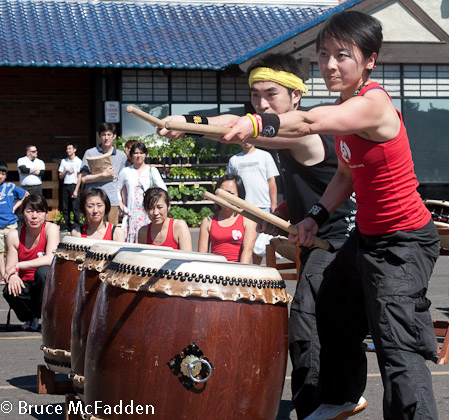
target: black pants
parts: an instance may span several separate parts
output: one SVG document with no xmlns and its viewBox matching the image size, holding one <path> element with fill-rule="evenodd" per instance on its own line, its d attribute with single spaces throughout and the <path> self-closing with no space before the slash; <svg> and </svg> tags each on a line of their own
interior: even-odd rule
<svg viewBox="0 0 449 420">
<path fill-rule="evenodd" d="M 432 379 L 424 360 L 432 358 L 436 348 L 436 340 L 429 310 L 430 302 L 425 296 L 432 271 L 439 254 L 439 238 L 431 220 L 424 228 L 411 232 L 397 232 L 386 235 L 367 236 L 360 233 L 357 229 L 344 245 L 326 272 L 317 300 L 317 323 L 321 346 L 320 392 L 323 403 L 341 404 L 347 401 L 357 402 L 365 389 L 367 370 L 366 356 L 361 344 L 369 331 L 373 338 L 384 388 L 383 415 L 386 420 L 437 419 L 437 410 L 432 388 Z"/>
<path fill-rule="evenodd" d="M 41 185 L 31 186 L 22 186 L 22 188 L 29 192 L 29 194 L 43 195 L 42 187 L 42 183 Z"/>
<path fill-rule="evenodd" d="M 45 281 L 50 266 L 42 266 L 37 269 L 34 276 L 34 280 L 26 281 L 24 283 L 25 287 L 18 296 L 14 296 L 8 293 L 8 285 L 4 287 L 3 295 L 11 308 L 15 313 L 18 319 L 22 322 L 30 321 L 34 318 L 40 318 L 41 314 L 42 299 Z"/>
<path fill-rule="evenodd" d="M 80 197 L 79 193 L 76 198 L 72 198 L 72 195 L 76 187 L 76 184 L 63 184 L 62 193 L 62 212 L 64 220 L 61 225 L 61 231 L 66 230 L 71 230 L 74 228 L 79 228 L 80 224 L 80 211 L 79 209 Z M 74 216 L 74 221 L 72 226 L 70 220 L 70 212 L 72 211 Z"/>
<path fill-rule="evenodd" d="M 316 326 L 315 307 L 316 298 L 323 279 L 323 272 L 335 257 L 335 252 L 331 253 L 318 248 L 304 248 L 300 253 L 301 263 L 300 279 L 291 306 L 289 328 L 289 347 L 292 366 L 292 398 L 297 414 L 298 420 L 304 419 L 319 406 L 318 391 L 320 345 Z M 342 241 L 332 241 L 335 249 L 341 248 Z"/>
</svg>

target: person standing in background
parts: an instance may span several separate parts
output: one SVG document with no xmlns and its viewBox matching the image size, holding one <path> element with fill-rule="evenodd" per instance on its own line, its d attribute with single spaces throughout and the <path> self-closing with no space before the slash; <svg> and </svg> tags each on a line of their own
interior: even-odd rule
<svg viewBox="0 0 449 420">
<path fill-rule="evenodd" d="M 80 223 L 79 209 L 81 178 L 81 170 L 82 162 L 80 158 L 76 156 L 77 146 L 75 143 L 70 142 L 66 144 L 66 150 L 67 158 L 62 159 L 58 170 L 60 179 L 63 179 L 62 198 L 62 211 L 64 220 L 61 226 L 61 233 L 68 230 L 70 231 L 75 228 L 79 227 Z M 70 220 L 70 212 L 72 211 L 74 216 L 73 225 Z"/>
<path fill-rule="evenodd" d="M 273 158 L 270 153 L 266 151 L 258 149 L 252 144 L 248 143 L 242 143 L 242 152 L 231 157 L 227 169 L 227 174 L 235 174 L 240 176 L 245 187 L 246 195 L 245 200 L 263 210 L 270 212 L 274 212 L 277 207 L 277 187 L 275 177 L 280 175 Z M 272 236 L 261 233 L 259 233 L 253 251 L 253 263 L 260 265 L 265 254 L 266 246 L 269 242 Z"/>
<path fill-rule="evenodd" d="M 117 136 L 115 124 L 103 123 L 99 127 L 97 131 L 101 141 L 101 144 L 86 151 L 83 157 L 81 170 L 82 174 L 82 181 L 85 187 L 86 192 L 92 188 L 101 188 L 107 195 L 110 201 L 111 206 L 111 210 L 108 217 L 108 221 L 115 225 L 118 225 L 118 216 L 119 204 L 117 190 L 117 181 L 120 171 L 126 166 L 127 158 L 125 153 L 115 148 L 113 143 Z M 112 165 L 108 167 L 100 173 L 96 174 L 91 173 L 87 158 L 92 157 L 97 157 L 109 153 Z"/>
<path fill-rule="evenodd" d="M 45 173 L 45 164 L 42 160 L 38 158 L 38 150 L 36 146 L 32 145 L 28 145 L 26 148 L 26 155 L 17 160 L 17 164 L 20 180 L 20 185 L 31 194 L 35 194 L 42 195 L 42 178 Z"/>
</svg>

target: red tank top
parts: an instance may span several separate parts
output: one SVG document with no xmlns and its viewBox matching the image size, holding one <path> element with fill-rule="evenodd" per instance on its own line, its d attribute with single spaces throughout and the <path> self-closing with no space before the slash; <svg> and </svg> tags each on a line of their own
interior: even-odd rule
<svg viewBox="0 0 449 420">
<path fill-rule="evenodd" d="M 103 238 L 103 240 L 113 240 L 112 236 L 112 232 L 113 224 L 108 222 L 107 224 L 107 228 L 105 234 Z M 86 223 L 83 227 L 81 234 L 81 237 L 86 238 L 87 238 L 87 234 L 88 224 Z"/>
<path fill-rule="evenodd" d="M 243 216 L 239 214 L 233 225 L 227 227 L 223 227 L 218 224 L 218 213 L 216 213 L 213 218 L 210 229 L 211 254 L 212 253 L 225 256 L 228 261 L 239 262 L 244 235 Z"/>
<path fill-rule="evenodd" d="M 421 228 L 429 222 L 430 214 L 417 191 L 418 182 L 416 177 L 408 138 L 401 114 L 397 110 L 401 123 L 399 134 L 394 138 L 386 142 L 380 143 L 365 139 L 355 134 L 335 136 L 335 148 L 338 158 L 351 169 L 353 186 L 356 195 L 357 207 L 356 219 L 361 233 L 369 235 L 379 235 L 401 230 L 406 231 L 411 231 Z M 359 96 L 361 96 L 371 89 L 383 89 L 376 83 L 370 83 L 360 91 Z"/>
<path fill-rule="evenodd" d="M 174 249 L 178 249 L 179 248 L 178 244 L 175 240 L 173 231 L 174 219 L 170 218 L 169 223 L 167 235 L 165 241 L 161 244 L 155 244 L 152 239 L 151 236 L 151 225 L 152 224 L 148 225 L 147 234 L 147 244 L 152 245 L 156 245 L 161 246 L 170 247 Z"/>
<path fill-rule="evenodd" d="M 46 248 L 45 223 L 44 223 L 41 229 L 38 243 L 35 247 L 30 249 L 26 248 L 25 244 L 26 226 L 22 228 L 19 241 L 18 256 L 18 262 L 32 260 L 44 255 Z M 19 270 L 19 276 L 23 281 L 27 281 L 34 280 L 34 276 L 36 269 L 30 269 L 26 270 Z"/>
</svg>

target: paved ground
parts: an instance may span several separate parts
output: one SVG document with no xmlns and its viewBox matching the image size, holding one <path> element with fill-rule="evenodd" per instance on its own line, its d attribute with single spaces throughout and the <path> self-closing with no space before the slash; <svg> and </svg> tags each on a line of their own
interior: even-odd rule
<svg viewBox="0 0 449 420">
<path fill-rule="evenodd" d="M 0 419 L 7 419 L 26 420 L 30 419 L 47 420 L 63 419 L 64 395 L 36 394 L 36 366 L 43 363 L 43 357 L 39 347 L 42 343 L 41 333 L 22 332 L 19 328 L 20 324 L 13 316 L 12 321 L 13 330 L 8 332 L 3 331 L 7 313 L 7 303 L 0 297 L 0 410 L 8 408 L 10 402 L 12 405 L 12 413 L 8 414 L 0 413 Z M 431 308 L 433 319 L 444 320 L 449 320 L 449 299 L 448 295 L 449 257 L 445 256 L 438 260 L 430 285 L 429 296 L 433 303 Z M 356 418 L 362 420 L 377 420 L 382 419 L 382 385 L 374 353 L 368 353 L 369 368 L 368 383 L 365 395 L 368 402 L 368 408 Z M 429 362 L 428 366 L 432 373 L 434 389 L 437 402 L 440 420 L 449 420 L 449 365 L 439 365 Z M 284 389 L 277 420 L 296 420 L 297 418 L 290 400 L 290 364 L 287 369 Z M 294 293 L 295 281 L 287 281 L 287 289 L 290 294 Z M 23 412 L 27 407 L 28 413 L 19 414 L 19 403 Z M 194 241 L 197 236 L 194 232 Z M 58 379 L 64 379 L 62 375 Z"/>
</svg>

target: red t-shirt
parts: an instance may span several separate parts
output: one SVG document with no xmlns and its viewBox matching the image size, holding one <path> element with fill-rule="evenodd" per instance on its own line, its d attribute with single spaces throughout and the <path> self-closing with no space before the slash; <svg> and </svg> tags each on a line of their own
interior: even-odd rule
<svg viewBox="0 0 449 420">
<path fill-rule="evenodd" d="M 22 228 L 19 240 L 18 257 L 18 262 L 24 261 L 28 261 L 42 256 L 45 254 L 46 246 L 45 223 L 44 223 L 41 229 L 40 235 L 38 243 L 35 247 L 30 249 L 26 248 L 25 244 L 26 226 Z M 19 270 L 19 276 L 23 281 L 27 281 L 34 280 L 36 269 L 30 269 L 26 270 Z"/>
<path fill-rule="evenodd" d="M 151 225 L 148 225 L 147 234 L 147 244 L 152 245 L 156 245 L 161 246 L 170 247 L 174 249 L 179 249 L 178 244 L 175 240 L 173 230 L 174 219 L 170 217 L 167 235 L 165 241 L 161 244 L 155 244 L 152 239 L 151 236 Z"/>
<path fill-rule="evenodd" d="M 395 138 L 383 143 L 371 141 L 354 134 L 350 135 L 335 135 L 335 148 L 338 158 L 351 169 L 353 186 L 356 195 L 357 207 L 356 219 L 361 233 L 369 235 L 377 235 L 389 233 L 396 231 L 411 231 L 421 228 L 429 222 L 430 215 L 416 189 L 418 185 L 416 177 L 408 138 L 401 114 L 397 110 L 401 123 L 399 134 Z M 383 89 L 376 83 L 370 83 L 360 91 L 359 96 L 363 95 L 370 89 Z"/>
<path fill-rule="evenodd" d="M 223 227 L 218 224 L 218 213 L 216 213 L 213 218 L 210 229 L 211 253 L 225 256 L 228 261 L 239 262 L 244 235 L 243 216 L 239 214 L 233 225 L 227 227 Z"/>
<path fill-rule="evenodd" d="M 107 224 L 107 228 L 105 234 L 103 238 L 103 240 L 112 240 L 112 230 L 113 224 L 108 222 Z M 87 238 L 87 234 L 88 224 L 86 223 L 83 227 L 81 234 L 81 237 L 86 238 Z"/>
</svg>

